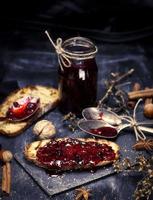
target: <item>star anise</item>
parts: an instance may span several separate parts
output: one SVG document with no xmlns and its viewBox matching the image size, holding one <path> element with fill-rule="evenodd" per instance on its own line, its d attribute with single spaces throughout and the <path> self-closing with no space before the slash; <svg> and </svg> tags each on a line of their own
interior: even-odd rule
<svg viewBox="0 0 153 200">
<path fill-rule="evenodd" d="M 153 150 L 153 139 L 149 139 L 145 140 L 140 140 L 136 143 L 133 145 L 133 148 L 136 150 L 151 150 L 149 151 Z"/>
<path fill-rule="evenodd" d="M 77 189 L 76 188 L 77 194 L 75 200 L 79 200 L 83 199 L 84 200 L 88 200 L 90 195 L 91 195 L 90 191 L 92 190 L 88 189 L 84 188 L 86 187 L 82 187 Z"/>
</svg>

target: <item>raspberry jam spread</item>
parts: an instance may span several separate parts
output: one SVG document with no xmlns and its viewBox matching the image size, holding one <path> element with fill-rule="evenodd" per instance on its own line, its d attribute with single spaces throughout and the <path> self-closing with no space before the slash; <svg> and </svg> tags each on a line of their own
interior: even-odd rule
<svg viewBox="0 0 153 200">
<path fill-rule="evenodd" d="M 67 170 L 71 170 L 79 168 L 82 169 L 95 167 L 99 162 L 104 161 L 111 161 L 115 159 L 115 153 L 111 146 L 109 146 L 106 144 L 100 144 L 96 142 L 83 142 L 79 140 L 75 139 L 67 139 L 60 141 L 52 140 L 47 144 L 43 147 L 40 147 L 37 152 L 36 156 L 38 161 L 42 166 L 51 170 L 60 171 Z"/>
<path fill-rule="evenodd" d="M 99 127 L 101 128 L 91 129 L 88 131 L 95 135 L 98 135 L 108 137 L 114 137 L 118 134 L 116 129 L 111 127 Z"/>
<path fill-rule="evenodd" d="M 26 119 L 30 117 L 37 111 L 39 107 L 40 99 L 35 97 L 27 96 L 25 97 L 20 99 L 14 102 L 13 103 L 9 108 L 6 114 L 6 117 L 10 120 L 14 121 L 18 121 Z"/>
</svg>

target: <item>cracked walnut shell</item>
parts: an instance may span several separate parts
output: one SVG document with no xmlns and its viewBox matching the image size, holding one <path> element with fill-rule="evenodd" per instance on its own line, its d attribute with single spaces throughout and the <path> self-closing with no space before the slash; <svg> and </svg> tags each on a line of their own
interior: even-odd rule
<svg viewBox="0 0 153 200">
<path fill-rule="evenodd" d="M 41 139 L 46 139 L 52 137 L 54 134 L 55 136 L 56 131 L 55 127 L 52 122 L 51 122 L 47 120 L 40 120 L 42 121 L 38 121 L 35 125 L 33 129 L 34 134 L 38 136 L 40 140 Z"/>
</svg>

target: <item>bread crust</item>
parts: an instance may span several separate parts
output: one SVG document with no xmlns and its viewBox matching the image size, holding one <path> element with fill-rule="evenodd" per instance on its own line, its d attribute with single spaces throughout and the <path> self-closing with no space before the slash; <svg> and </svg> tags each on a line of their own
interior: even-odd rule
<svg viewBox="0 0 153 200">
<path fill-rule="evenodd" d="M 36 164 L 37 166 L 45 168 L 44 166 L 41 166 L 41 162 L 40 164 L 36 159 L 37 150 L 41 147 L 45 146 L 45 145 L 51 141 L 51 139 L 46 139 L 48 140 L 36 141 L 34 142 L 25 146 L 24 153 L 26 159 Z M 115 159 L 111 161 L 102 161 L 98 163 L 95 167 L 98 167 L 103 166 L 109 164 L 113 162 L 119 158 L 119 152 L 120 148 L 119 145 L 111 141 L 106 140 L 102 139 L 85 138 L 74 138 L 76 139 L 83 142 L 96 142 L 100 144 L 106 144 L 112 147 L 113 150 L 115 154 Z M 67 138 L 57 138 L 56 141 L 63 141 L 69 139 Z M 85 168 L 89 168 L 88 166 Z M 77 169 L 76 167 L 75 169 Z M 79 167 L 78 168 L 79 170 Z"/>
<path fill-rule="evenodd" d="M 59 97 L 58 90 L 52 87 L 50 87 L 37 85 L 35 86 L 28 86 L 17 90 L 11 93 L 4 101 L 0 106 L 0 116 L 4 118 L 8 109 L 12 104 L 12 103 L 16 101 L 17 99 L 22 98 L 28 95 L 35 96 L 39 98 L 40 98 L 40 108 L 36 114 L 30 118 L 24 121 L 18 122 L 12 122 L 7 120 L 1 121 L 0 122 L 0 134 L 2 134 L 8 136 L 16 136 L 21 133 L 34 121 L 50 110 L 54 108 L 58 104 L 59 100 Z"/>
</svg>

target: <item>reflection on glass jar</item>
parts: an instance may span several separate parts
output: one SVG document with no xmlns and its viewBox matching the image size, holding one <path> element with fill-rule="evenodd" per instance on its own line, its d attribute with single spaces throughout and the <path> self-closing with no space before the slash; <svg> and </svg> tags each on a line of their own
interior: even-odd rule
<svg viewBox="0 0 153 200">
<path fill-rule="evenodd" d="M 60 104 L 60 110 L 64 113 L 72 112 L 78 114 L 80 114 L 83 108 L 95 105 L 96 101 L 97 85 L 97 71 L 98 73 L 97 65 L 95 59 L 95 55 L 97 51 L 96 47 L 89 39 L 80 37 L 75 37 L 67 40 L 61 45 L 64 50 L 71 63 L 70 67 L 66 67 L 62 61 L 62 67 L 63 68 L 59 67 L 59 82 Z M 67 62 L 66 60 L 63 62 Z"/>
</svg>

